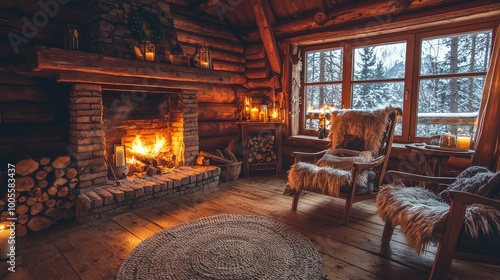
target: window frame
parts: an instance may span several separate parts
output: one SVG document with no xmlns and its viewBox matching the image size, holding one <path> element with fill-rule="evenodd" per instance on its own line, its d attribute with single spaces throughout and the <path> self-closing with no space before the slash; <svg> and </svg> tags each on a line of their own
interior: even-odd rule
<svg viewBox="0 0 500 280">
<path fill-rule="evenodd" d="M 418 83 L 421 78 L 420 73 L 420 62 L 421 40 L 424 38 L 444 36 L 486 30 L 492 30 L 492 39 L 498 30 L 499 21 L 495 20 L 491 21 L 468 23 L 452 27 L 442 26 L 416 30 L 405 33 L 399 33 L 383 35 L 367 38 L 360 38 L 352 40 L 335 42 L 315 45 L 307 45 L 302 47 L 300 53 L 304 60 L 300 77 L 302 85 L 300 89 L 301 102 L 300 107 L 298 134 L 306 136 L 317 136 L 316 130 L 305 129 L 305 122 L 306 102 L 305 87 L 312 83 L 306 83 L 305 76 L 306 69 L 305 53 L 309 51 L 317 51 L 325 49 L 343 48 L 342 96 L 342 109 L 352 108 L 352 86 L 360 81 L 354 81 L 353 72 L 354 59 L 353 52 L 355 48 L 388 44 L 406 41 L 407 45 L 405 66 L 404 89 L 405 87 L 403 106 L 403 118 L 402 135 L 394 136 L 394 142 L 402 143 L 421 142 L 428 142 L 431 137 L 416 137 L 418 101 Z M 368 82 L 377 82 L 377 80 Z"/>
</svg>

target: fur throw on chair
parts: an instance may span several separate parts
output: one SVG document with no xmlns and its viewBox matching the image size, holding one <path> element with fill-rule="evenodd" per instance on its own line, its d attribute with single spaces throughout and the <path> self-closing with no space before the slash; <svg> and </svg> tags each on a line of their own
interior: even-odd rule
<svg viewBox="0 0 500 280">
<path fill-rule="evenodd" d="M 429 243 L 438 243 L 444 230 L 446 219 L 449 211 L 450 205 L 442 201 L 438 196 L 427 190 L 417 187 L 406 187 L 401 184 L 398 185 L 390 184 L 383 187 L 380 191 L 377 197 L 377 211 L 379 216 L 384 220 L 390 220 L 395 225 L 400 225 L 402 231 L 405 235 L 409 245 L 413 246 L 418 254 L 424 250 Z M 464 225 L 466 233 L 477 239 L 480 231 L 485 234 L 489 234 L 493 231 L 500 231 L 500 212 L 492 207 L 475 204 L 467 206 Z"/>
<path fill-rule="evenodd" d="M 350 148 L 344 140 L 351 138 L 355 138 L 362 141 L 363 145 L 359 150 L 364 151 L 370 151 L 374 157 L 380 148 L 381 141 L 384 135 L 385 130 L 388 120 L 388 115 L 396 110 L 390 106 L 386 108 L 371 111 L 359 110 L 346 110 L 334 111 L 331 120 L 331 125 L 329 137 L 331 141 L 331 149 L 340 148 Z"/>
<path fill-rule="evenodd" d="M 366 110 L 341 110 L 333 112 L 331 121 L 332 123 L 329 138 L 331 141 L 331 146 L 330 151 L 338 148 L 342 148 L 361 151 L 360 156 L 356 157 L 355 161 L 368 162 L 378 155 L 380 147 L 389 119 L 389 115 L 397 109 L 390 107 L 387 108 L 370 111 Z M 329 166 L 318 166 L 314 164 L 305 162 L 298 162 L 291 167 L 288 176 L 288 183 L 284 193 L 287 194 L 292 194 L 296 191 L 305 190 L 323 194 L 335 197 L 339 197 L 341 191 L 348 190 L 352 185 L 352 167 L 343 169 Z M 361 170 L 357 177 L 357 193 L 367 193 L 373 190 L 368 185 L 368 170 Z M 346 157 L 347 161 L 355 159 L 351 157 Z"/>
</svg>

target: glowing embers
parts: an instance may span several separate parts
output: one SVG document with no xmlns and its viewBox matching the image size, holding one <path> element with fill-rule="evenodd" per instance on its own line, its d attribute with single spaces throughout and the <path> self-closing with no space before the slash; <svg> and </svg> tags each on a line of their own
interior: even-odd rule
<svg viewBox="0 0 500 280">
<path fill-rule="evenodd" d="M 146 172 L 147 175 L 161 175 L 163 172 L 173 168 L 176 166 L 176 156 L 171 154 L 170 149 L 167 144 L 168 142 L 164 136 L 160 134 L 155 134 L 155 137 L 149 137 L 149 139 L 142 139 L 143 136 L 137 134 L 136 136 L 127 149 L 127 161 L 129 169 L 129 175 L 138 172 Z"/>
</svg>

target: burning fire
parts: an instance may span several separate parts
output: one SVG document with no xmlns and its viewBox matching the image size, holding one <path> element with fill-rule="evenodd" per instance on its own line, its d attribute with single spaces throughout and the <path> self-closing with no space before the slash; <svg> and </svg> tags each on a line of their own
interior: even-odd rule
<svg viewBox="0 0 500 280">
<path fill-rule="evenodd" d="M 132 143 L 131 148 L 131 150 L 137 153 L 145 155 L 151 157 L 157 157 L 164 148 L 166 141 L 165 137 L 161 135 L 157 134 L 156 135 L 156 140 L 154 145 L 152 146 L 144 146 L 141 140 L 141 135 L 137 135 Z M 131 164 L 133 160 L 135 163 L 135 158 L 131 158 Z"/>
</svg>

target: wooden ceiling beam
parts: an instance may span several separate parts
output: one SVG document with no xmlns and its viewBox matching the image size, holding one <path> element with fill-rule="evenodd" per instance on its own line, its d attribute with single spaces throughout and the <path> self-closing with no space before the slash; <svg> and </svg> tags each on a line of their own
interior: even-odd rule
<svg viewBox="0 0 500 280">
<path fill-rule="evenodd" d="M 314 13 L 305 15 L 292 19 L 288 22 L 278 24 L 273 27 L 273 32 L 276 37 L 283 38 L 301 34 L 305 32 L 309 33 L 334 27 L 347 24 L 347 23 L 373 19 L 379 17 L 390 14 L 396 16 L 403 12 L 408 12 L 426 8 L 433 7 L 445 4 L 448 5 L 455 3 L 466 2 L 465 0 L 429 0 L 409 1 L 395 0 L 393 1 L 373 1 L 360 3 L 356 1 L 354 3 L 341 6 L 339 5 L 325 12 L 326 18 L 326 22 L 322 25 L 318 25 L 314 20 Z M 258 31 L 248 33 L 247 41 L 252 42 L 258 37 Z M 379 20 L 388 20 L 384 17 Z"/>
<path fill-rule="evenodd" d="M 197 14 L 198 13 L 202 12 L 208 9 L 213 6 L 219 2 L 219 0 L 201 0 L 197 2 L 198 3 L 194 6 L 194 10 Z"/>
<path fill-rule="evenodd" d="M 263 8 L 261 0 L 250 0 L 255 16 L 261 38 L 268 58 L 273 72 L 277 74 L 281 74 L 281 62 L 278 48 L 276 42 L 274 34 L 272 28 L 269 24 L 269 22 Z"/>
<path fill-rule="evenodd" d="M 413 30 L 442 26 L 443 24 L 452 25 L 456 23 L 493 18 L 500 18 L 500 4 L 492 4 L 481 6 L 471 6 L 474 4 L 470 2 L 469 3 L 461 5 L 461 9 L 453 9 L 447 8 L 437 9 L 430 12 L 414 14 L 396 19 L 386 24 L 379 24 L 367 25 L 363 27 L 353 27 L 327 31 L 296 36 L 288 38 L 289 42 L 294 44 L 309 45 L 363 38 Z"/>
</svg>

